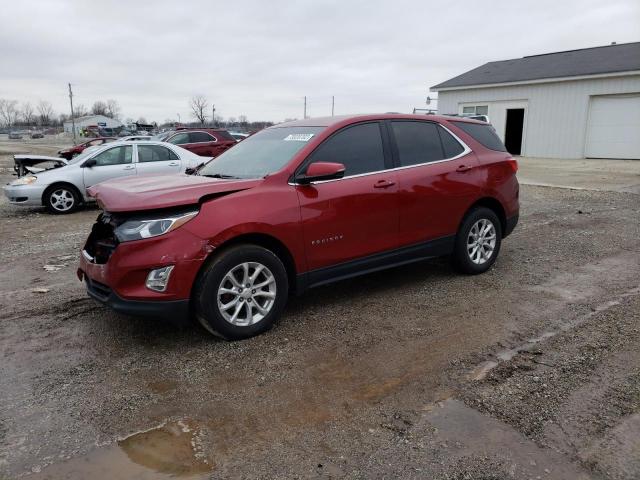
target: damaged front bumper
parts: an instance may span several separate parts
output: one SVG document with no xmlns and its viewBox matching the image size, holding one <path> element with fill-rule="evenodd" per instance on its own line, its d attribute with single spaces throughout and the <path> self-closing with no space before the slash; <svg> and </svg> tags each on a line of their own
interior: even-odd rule
<svg viewBox="0 0 640 480">
<path fill-rule="evenodd" d="M 190 233 L 187 229 L 179 228 L 161 236 L 140 240 L 118 243 L 112 233 L 112 226 L 107 222 L 101 220 L 101 214 L 82 252 L 78 269 L 78 278 L 85 283 L 88 295 L 119 312 L 135 316 L 144 316 L 181 322 L 189 318 L 189 301 L 193 283 L 209 251 L 206 242 Z M 165 291 L 154 291 L 147 287 L 146 281 L 150 271 L 172 264 L 173 269 Z"/>
</svg>

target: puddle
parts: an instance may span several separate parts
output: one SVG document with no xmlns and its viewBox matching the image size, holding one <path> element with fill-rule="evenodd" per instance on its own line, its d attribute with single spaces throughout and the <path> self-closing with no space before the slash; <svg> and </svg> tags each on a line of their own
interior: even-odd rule
<svg viewBox="0 0 640 480">
<path fill-rule="evenodd" d="M 32 479 L 54 479 L 63 478 L 71 480 L 84 480 L 88 478 L 95 480 L 121 480 L 135 478 L 141 480 L 178 478 L 193 479 L 206 478 L 206 474 L 212 471 L 215 466 L 207 458 L 202 448 L 202 429 L 189 420 L 169 422 L 155 428 L 133 434 L 110 445 L 93 451 L 84 456 L 72 458 L 62 463 L 51 465 L 35 475 L 28 477 Z M 33 471 L 39 472 L 37 466 Z"/>
<path fill-rule="evenodd" d="M 469 380 L 478 381 L 484 379 L 492 369 L 498 366 L 500 362 L 510 361 L 516 355 L 520 352 L 525 352 L 531 350 L 536 344 L 581 325 L 588 321 L 594 315 L 607 310 L 620 304 L 626 298 L 640 294 L 640 287 L 636 287 L 622 294 L 616 299 L 602 303 L 593 308 L 589 313 L 571 321 L 562 323 L 558 328 L 545 331 L 537 337 L 530 338 L 523 343 L 513 348 L 503 350 L 495 354 L 495 359 L 488 360 L 477 365 L 468 375 Z"/>
</svg>

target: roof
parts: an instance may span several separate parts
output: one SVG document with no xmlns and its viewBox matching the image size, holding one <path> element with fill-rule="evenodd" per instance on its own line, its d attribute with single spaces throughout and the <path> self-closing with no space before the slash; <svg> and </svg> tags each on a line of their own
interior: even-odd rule
<svg viewBox="0 0 640 480">
<path fill-rule="evenodd" d="M 89 121 L 92 119 L 107 119 L 107 120 L 116 122 L 121 123 L 119 120 L 108 117 L 104 115 L 84 115 L 86 116 L 77 117 L 73 120 L 76 122 L 82 122 Z M 68 119 L 63 123 L 71 123 L 72 119 Z"/>
<path fill-rule="evenodd" d="M 448 88 L 517 82 L 579 76 L 599 75 L 619 72 L 640 71 L 640 42 L 618 44 L 543 54 L 508 60 L 490 62 L 432 87 L 433 90 L 443 90 Z"/>
</svg>

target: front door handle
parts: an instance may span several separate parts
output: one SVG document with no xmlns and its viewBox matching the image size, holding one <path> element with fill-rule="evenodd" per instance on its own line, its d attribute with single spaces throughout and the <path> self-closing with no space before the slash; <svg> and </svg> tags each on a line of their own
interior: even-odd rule
<svg viewBox="0 0 640 480">
<path fill-rule="evenodd" d="M 386 180 L 380 180 L 374 184 L 374 188 L 387 188 L 395 185 L 395 182 L 390 181 Z"/>
<path fill-rule="evenodd" d="M 169 166 L 177 166 L 179 165 L 178 162 L 172 162 L 167 165 Z"/>
<path fill-rule="evenodd" d="M 463 165 L 461 165 L 457 167 L 456 172 L 463 173 L 468 171 L 472 169 L 474 167 Z"/>
<path fill-rule="evenodd" d="M 133 170 L 135 167 L 132 165 L 127 165 L 129 166 L 125 166 L 124 169 L 125 170 Z"/>
</svg>

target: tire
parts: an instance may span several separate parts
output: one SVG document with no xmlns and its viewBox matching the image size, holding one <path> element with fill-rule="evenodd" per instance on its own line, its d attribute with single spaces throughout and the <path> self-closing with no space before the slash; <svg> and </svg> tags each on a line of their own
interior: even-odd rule
<svg viewBox="0 0 640 480">
<path fill-rule="evenodd" d="M 52 186 L 46 190 L 43 196 L 43 202 L 51 214 L 67 214 L 75 212 L 78 209 L 81 202 L 80 196 L 76 188 L 69 185 L 60 184 Z"/>
<path fill-rule="evenodd" d="M 210 261 L 198 276 L 193 293 L 194 313 L 199 322 L 208 332 L 229 340 L 245 339 L 262 333 L 270 329 L 281 314 L 288 297 L 288 280 L 286 270 L 280 259 L 271 251 L 256 245 L 242 244 L 224 250 Z M 249 273 L 245 273 L 245 265 Z M 258 270 L 257 276 L 252 279 Z"/>
<path fill-rule="evenodd" d="M 478 274 L 486 272 L 495 262 L 499 253 L 502 239 L 502 230 L 500 220 L 494 211 L 485 207 L 477 207 L 470 211 L 463 220 L 456 237 L 452 261 L 454 268 L 461 273 L 470 274 Z"/>
</svg>

